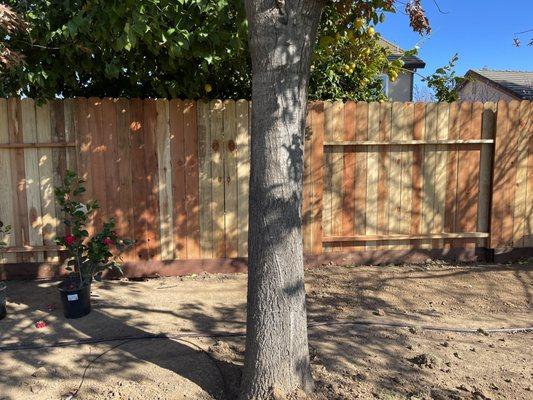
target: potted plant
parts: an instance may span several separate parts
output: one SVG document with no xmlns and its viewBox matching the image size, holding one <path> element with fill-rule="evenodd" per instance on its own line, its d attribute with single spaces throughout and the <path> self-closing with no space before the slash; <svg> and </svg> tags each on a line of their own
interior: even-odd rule
<svg viewBox="0 0 533 400">
<path fill-rule="evenodd" d="M 4 282 L 0 281 L 0 320 L 4 318 L 7 314 L 6 301 L 6 286 Z M 9 225 L 4 226 L 4 222 L 0 221 L 0 249 L 7 246 L 7 244 L 4 240 L 5 235 L 9 233 L 12 227 Z"/>
<path fill-rule="evenodd" d="M 104 223 L 101 230 L 90 237 L 87 228 L 91 215 L 99 208 L 98 201 L 81 202 L 78 197 L 86 191 L 83 185 L 85 181 L 72 171 L 67 171 L 63 182 L 63 186 L 55 188 L 55 197 L 65 216 L 64 222 L 68 234 L 55 240 L 57 244 L 65 247 L 68 252 L 67 268 L 70 274 L 59 286 L 61 301 L 66 318 L 79 318 L 88 314 L 91 310 L 90 291 L 93 279 L 99 281 L 106 270 L 116 270 L 122 274 L 120 263 L 120 253 L 127 247 L 133 244 L 131 240 L 119 238 L 115 231 L 115 223 L 113 219 Z"/>
</svg>

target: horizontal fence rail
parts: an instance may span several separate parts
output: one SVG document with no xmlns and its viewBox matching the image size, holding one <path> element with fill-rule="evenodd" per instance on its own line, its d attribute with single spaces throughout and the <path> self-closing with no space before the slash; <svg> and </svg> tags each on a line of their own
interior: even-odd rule
<svg viewBox="0 0 533 400">
<path fill-rule="evenodd" d="M 68 169 L 75 170 L 87 180 L 84 200 L 95 199 L 101 203 L 90 229 L 100 228 L 105 220 L 114 216 L 119 235 L 135 239 L 136 245 L 123 256 L 126 262 L 234 258 L 247 256 L 251 102 L 244 100 L 194 101 L 190 100 L 85 98 L 57 100 L 38 105 L 31 99 L 0 99 L 0 220 L 14 228 L 5 239 L 9 247 L 0 250 L 0 263 L 57 262 L 64 258 L 64 249 L 55 245 L 55 238 L 65 234 L 59 207 L 54 200 L 53 187 L 60 185 Z M 317 256 L 325 253 L 425 249 L 451 250 L 461 248 L 473 251 L 477 248 L 503 249 L 533 247 L 533 103 L 514 101 L 494 103 L 403 103 L 313 102 L 309 104 L 304 149 L 303 224 L 302 231 L 305 254 Z"/>
</svg>

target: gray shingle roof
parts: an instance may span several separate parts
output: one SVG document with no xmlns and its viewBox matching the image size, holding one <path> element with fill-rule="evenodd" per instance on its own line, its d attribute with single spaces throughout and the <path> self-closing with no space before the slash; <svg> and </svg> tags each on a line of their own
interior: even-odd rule
<svg viewBox="0 0 533 400">
<path fill-rule="evenodd" d="M 481 70 L 469 70 L 466 75 L 474 77 L 479 76 L 490 81 L 507 92 L 513 94 L 517 97 L 524 100 L 533 100 L 533 71 L 503 71 L 481 69 Z"/>
</svg>

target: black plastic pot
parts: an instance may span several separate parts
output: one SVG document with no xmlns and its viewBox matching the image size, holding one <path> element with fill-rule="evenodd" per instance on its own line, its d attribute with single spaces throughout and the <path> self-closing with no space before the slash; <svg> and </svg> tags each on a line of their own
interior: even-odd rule
<svg viewBox="0 0 533 400">
<path fill-rule="evenodd" d="M 5 283 L 1 282 L 0 283 L 0 320 L 4 318 L 7 314 L 6 303 L 6 287 Z"/>
<path fill-rule="evenodd" d="M 91 282 L 78 289 L 79 285 L 71 280 L 66 280 L 60 284 L 59 288 L 61 301 L 63 308 L 65 318 L 73 319 L 80 318 L 90 313 L 91 309 L 91 300 L 90 296 L 91 288 Z"/>
</svg>

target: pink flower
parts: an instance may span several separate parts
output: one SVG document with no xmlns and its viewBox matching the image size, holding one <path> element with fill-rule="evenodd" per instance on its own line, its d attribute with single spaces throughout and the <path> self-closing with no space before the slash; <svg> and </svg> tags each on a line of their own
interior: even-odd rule
<svg viewBox="0 0 533 400">
<path fill-rule="evenodd" d="M 75 237 L 74 236 L 69 234 L 69 235 L 66 236 L 64 240 L 67 245 L 69 246 L 73 245 L 75 241 Z"/>
<path fill-rule="evenodd" d="M 113 245 L 113 240 L 111 238 L 107 237 L 106 236 L 103 240 L 103 244 L 105 244 L 107 246 L 111 245 L 112 243 Z"/>
</svg>

